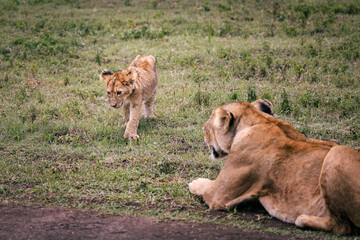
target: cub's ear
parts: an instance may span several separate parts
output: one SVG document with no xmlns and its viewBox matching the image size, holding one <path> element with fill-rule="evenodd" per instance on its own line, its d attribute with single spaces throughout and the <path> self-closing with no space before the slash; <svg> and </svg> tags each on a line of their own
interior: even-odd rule
<svg viewBox="0 0 360 240">
<path fill-rule="evenodd" d="M 218 128 L 222 129 L 226 132 L 228 131 L 233 124 L 234 120 L 234 117 L 232 113 L 221 108 L 219 108 L 215 110 L 213 114 L 214 114 L 214 126 Z"/>
<path fill-rule="evenodd" d="M 123 73 L 128 77 L 128 79 L 126 83 L 127 86 L 132 86 L 134 84 L 135 80 L 137 77 L 137 73 L 134 67 L 129 67 L 122 71 L 124 72 Z"/>
<path fill-rule="evenodd" d="M 102 71 L 100 75 L 100 80 L 105 82 L 107 84 L 112 77 L 113 77 L 113 73 L 110 71 L 106 69 Z"/>
<path fill-rule="evenodd" d="M 131 78 L 128 83 L 129 85 L 133 85 L 135 80 L 132 78 Z"/>
</svg>

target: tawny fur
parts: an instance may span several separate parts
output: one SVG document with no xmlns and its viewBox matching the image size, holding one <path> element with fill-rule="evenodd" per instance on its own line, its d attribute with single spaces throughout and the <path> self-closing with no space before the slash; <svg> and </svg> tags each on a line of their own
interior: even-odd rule
<svg viewBox="0 0 360 240">
<path fill-rule="evenodd" d="M 268 114 L 273 115 L 273 106 L 271 102 L 269 100 L 265 99 L 259 99 L 255 101 L 250 104 L 252 105 L 257 109 Z"/>
<path fill-rule="evenodd" d="M 126 129 L 124 135 L 125 138 L 129 138 L 130 140 L 139 138 L 137 130 L 142 113 L 142 108 L 145 104 L 145 117 L 154 118 L 155 116 L 153 109 L 153 105 L 158 86 L 158 79 L 155 59 L 152 55 L 146 56 L 142 56 L 138 55 L 131 63 L 128 67 L 121 71 L 116 72 L 113 74 L 105 69 L 100 75 L 100 79 L 104 81 L 107 86 L 106 90 L 108 95 L 109 104 L 115 108 L 123 108 L 123 111 Z"/>
<path fill-rule="evenodd" d="M 215 180 L 200 178 L 191 182 L 189 188 L 191 193 L 202 196 L 205 202 L 213 209 L 230 209 L 246 199 L 258 198 L 269 214 L 283 221 L 296 224 L 297 226 L 343 234 L 359 231 L 360 225 L 360 153 L 348 147 L 325 141 L 309 140 L 304 137 L 287 122 L 275 118 L 258 110 L 249 103 L 241 102 L 224 105 L 214 110 L 209 119 L 204 125 L 205 142 L 213 148 L 212 158 L 215 159 L 227 156 L 224 166 Z"/>
<path fill-rule="evenodd" d="M 273 114 L 273 106 L 271 102 L 269 100 L 265 99 L 259 99 L 255 101 L 250 104 L 262 113 L 259 113 L 268 120 L 277 125 L 286 135 L 288 137 L 294 140 L 304 141 L 309 142 L 322 144 L 330 146 L 333 146 L 338 145 L 338 141 L 334 139 L 327 141 L 309 138 L 307 138 L 297 131 L 296 130 L 292 125 L 280 119 L 276 119 L 272 116 Z M 262 105 L 267 107 L 269 109 L 269 113 L 265 111 L 265 115 L 263 112 L 264 108 L 263 109 Z M 271 116 L 268 115 L 270 114 Z"/>
</svg>

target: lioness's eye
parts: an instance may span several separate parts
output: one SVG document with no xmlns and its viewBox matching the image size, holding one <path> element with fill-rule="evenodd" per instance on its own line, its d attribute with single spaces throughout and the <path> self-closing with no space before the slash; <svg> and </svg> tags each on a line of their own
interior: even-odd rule
<svg viewBox="0 0 360 240">
<path fill-rule="evenodd" d="M 117 95 L 121 95 L 121 93 L 123 92 L 119 91 L 118 90 Z"/>
<path fill-rule="evenodd" d="M 131 74 L 133 72 L 131 71 L 126 74 L 127 76 Z"/>
<path fill-rule="evenodd" d="M 108 91 L 107 94 L 110 95 L 110 91 Z"/>
</svg>

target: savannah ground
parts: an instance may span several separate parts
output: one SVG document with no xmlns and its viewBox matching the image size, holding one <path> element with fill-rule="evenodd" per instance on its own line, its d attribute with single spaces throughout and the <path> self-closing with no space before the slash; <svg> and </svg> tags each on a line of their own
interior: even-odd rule
<svg viewBox="0 0 360 240">
<path fill-rule="evenodd" d="M 203 144 L 202 126 L 214 108 L 226 103 L 237 101 L 252 101 L 258 98 L 268 98 L 274 105 L 275 116 L 290 122 L 307 137 L 322 139 L 337 139 L 341 144 L 355 148 L 360 146 L 360 66 L 360 5 L 359 1 L 230 1 L 146 1 L 0 0 L 0 195 L 1 209 L 36 207 L 94 211 L 98 214 L 143 217 L 163 222 L 176 220 L 185 223 L 213 223 L 246 231 L 291 237 L 328 238 L 346 238 L 332 234 L 302 230 L 272 218 L 256 203 L 245 204 L 230 212 L 211 212 L 199 198 L 189 193 L 187 184 L 198 177 L 215 178 L 222 166 L 222 162 L 214 162 L 209 159 L 210 152 Z M 141 139 L 130 142 L 122 137 L 124 133 L 122 111 L 110 108 L 107 102 L 104 84 L 99 79 L 99 74 L 105 67 L 112 71 L 125 68 L 137 54 L 155 56 L 159 73 L 159 89 L 155 105 L 156 119 L 141 119 L 138 131 Z"/>
</svg>

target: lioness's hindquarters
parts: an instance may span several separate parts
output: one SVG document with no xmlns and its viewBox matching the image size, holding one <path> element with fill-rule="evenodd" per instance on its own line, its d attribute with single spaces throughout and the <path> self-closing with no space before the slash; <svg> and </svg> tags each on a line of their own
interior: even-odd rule
<svg viewBox="0 0 360 240">
<path fill-rule="evenodd" d="M 323 197 L 330 212 L 330 216 L 323 217 L 304 215 L 306 214 L 301 215 L 296 219 L 295 224 L 300 227 L 307 227 L 319 230 L 330 231 L 340 234 L 350 234 L 354 228 L 360 229 L 360 179 L 359 175 L 360 165 L 360 154 L 356 151 L 345 146 L 334 146 L 329 151 L 324 160 L 321 172 L 320 181 L 320 186 Z"/>
<path fill-rule="evenodd" d="M 324 162 L 320 179 L 320 184 L 322 189 L 322 193 L 333 216 L 338 224 L 342 222 L 350 226 L 350 222 L 360 230 L 360 174 L 359 176 L 360 168 L 360 153 L 355 150 L 348 147 L 339 145 L 332 147 L 325 159 Z M 351 233 L 349 231 L 344 233 Z"/>
</svg>

